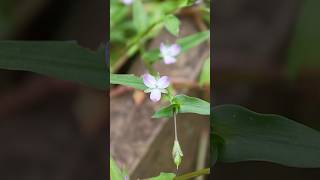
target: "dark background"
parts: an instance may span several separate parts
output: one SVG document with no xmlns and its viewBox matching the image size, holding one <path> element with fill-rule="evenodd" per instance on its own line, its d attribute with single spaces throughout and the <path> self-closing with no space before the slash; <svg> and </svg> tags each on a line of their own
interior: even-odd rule
<svg viewBox="0 0 320 180">
<path fill-rule="evenodd" d="M 49 179 L 70 180 L 107 179 L 107 166 L 108 162 L 106 121 L 108 117 L 106 92 L 102 92 L 69 82 L 59 80 L 28 72 L 0 70 L 0 176 L 0 180 L 38 180 Z M 103 0 L 0 0 L 0 40 L 77 40 L 79 44 L 94 50 L 107 39 L 108 32 L 107 28 L 108 2 Z"/>
<path fill-rule="evenodd" d="M 297 121 L 320 131 L 319 111 L 320 103 L 320 96 L 319 41 L 319 27 L 320 5 L 318 0 L 270 0 L 266 1 L 242 0 L 217 1 L 213 2 L 213 47 L 212 90 L 212 101 L 215 105 L 224 104 L 238 104 L 260 113 L 269 113 L 282 115 Z M 230 164 L 219 163 L 212 169 L 213 179 L 221 180 L 245 179 L 250 180 L 288 179 L 293 180 L 313 180 L 320 179 L 320 169 L 307 169 L 291 168 L 264 162 L 242 162 Z"/>
</svg>

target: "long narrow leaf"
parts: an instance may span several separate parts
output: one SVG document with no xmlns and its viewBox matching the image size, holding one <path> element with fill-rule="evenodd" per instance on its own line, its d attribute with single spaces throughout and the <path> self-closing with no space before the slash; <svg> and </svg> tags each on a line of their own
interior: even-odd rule
<svg viewBox="0 0 320 180">
<path fill-rule="evenodd" d="M 0 41 L 0 68 L 4 69 L 29 71 L 46 75 L 65 80 L 73 81 L 79 83 L 104 90 L 108 87 L 108 74 L 105 61 L 104 48 L 97 52 L 93 52 L 87 49 L 80 47 L 77 43 L 72 41 L 62 42 L 55 41 L 49 42 L 19 41 Z"/>
<path fill-rule="evenodd" d="M 275 115 L 269 115 L 256 113 L 242 107 L 233 105 L 223 105 L 214 108 L 211 115 L 211 123 L 213 128 L 212 133 L 212 140 L 217 136 L 221 138 L 221 141 L 212 141 L 214 147 L 215 144 L 218 149 L 218 161 L 223 162 L 256 161 L 264 161 L 271 162 L 293 167 L 313 168 L 320 167 L 320 133 L 313 129 L 281 116 Z"/>
<path fill-rule="evenodd" d="M 140 90 L 144 90 L 148 88 L 144 85 L 142 78 L 137 77 L 137 76 L 126 74 L 110 74 L 110 82 L 111 84 L 115 84 L 127 86 L 135 88 Z"/>
</svg>

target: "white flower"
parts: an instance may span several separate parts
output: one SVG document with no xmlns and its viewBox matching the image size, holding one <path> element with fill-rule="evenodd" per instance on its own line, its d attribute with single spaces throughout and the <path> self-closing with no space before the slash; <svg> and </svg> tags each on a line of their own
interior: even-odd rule
<svg viewBox="0 0 320 180">
<path fill-rule="evenodd" d="M 203 3 L 203 0 L 198 0 L 194 3 L 196 4 L 200 4 Z"/>
<path fill-rule="evenodd" d="M 131 5 L 134 1 L 135 0 L 122 0 L 123 3 L 127 5 Z"/>
<path fill-rule="evenodd" d="M 163 57 L 165 65 L 166 64 L 171 64 L 176 62 L 176 56 L 178 56 L 181 51 L 181 47 L 178 44 L 166 45 L 163 43 L 160 44 L 160 48 L 161 56 Z"/>
<path fill-rule="evenodd" d="M 168 76 L 163 76 L 158 79 L 157 79 L 153 76 L 149 74 L 144 74 L 143 77 L 144 84 L 149 88 L 144 91 L 146 93 L 152 92 L 150 94 L 150 99 L 154 102 L 156 102 L 160 100 L 161 98 L 161 93 L 167 93 L 167 92 L 166 88 L 169 86 L 170 82 Z"/>
</svg>

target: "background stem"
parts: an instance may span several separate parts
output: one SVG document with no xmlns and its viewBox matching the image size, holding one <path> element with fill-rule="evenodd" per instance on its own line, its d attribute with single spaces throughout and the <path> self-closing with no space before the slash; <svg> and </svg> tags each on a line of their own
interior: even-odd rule
<svg viewBox="0 0 320 180">
<path fill-rule="evenodd" d="M 210 168 L 206 168 L 208 169 L 204 169 L 190 173 L 180 176 L 174 178 L 174 180 L 183 180 L 190 179 L 196 177 L 210 174 Z"/>
</svg>

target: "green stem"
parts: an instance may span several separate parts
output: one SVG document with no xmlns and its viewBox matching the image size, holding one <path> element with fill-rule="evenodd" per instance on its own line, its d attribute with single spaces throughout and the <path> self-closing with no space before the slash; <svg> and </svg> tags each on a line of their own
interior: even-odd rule
<svg viewBox="0 0 320 180">
<path fill-rule="evenodd" d="M 174 119 L 174 123 L 175 137 L 175 141 L 178 141 L 178 137 L 177 126 L 176 115 L 176 111 L 175 108 L 173 113 Z"/>
<path fill-rule="evenodd" d="M 185 180 L 200 176 L 206 175 L 210 174 L 210 168 L 205 168 L 207 169 L 204 169 L 190 173 L 180 176 L 174 178 L 174 180 Z"/>
<path fill-rule="evenodd" d="M 140 43 L 144 41 L 145 40 L 140 40 L 143 39 L 144 36 L 148 36 L 146 35 L 155 27 L 160 24 L 163 20 L 163 18 L 162 18 L 158 20 L 151 25 L 143 32 L 139 34 L 133 42 L 128 45 L 128 49 L 134 45 L 138 43 Z"/>
</svg>

